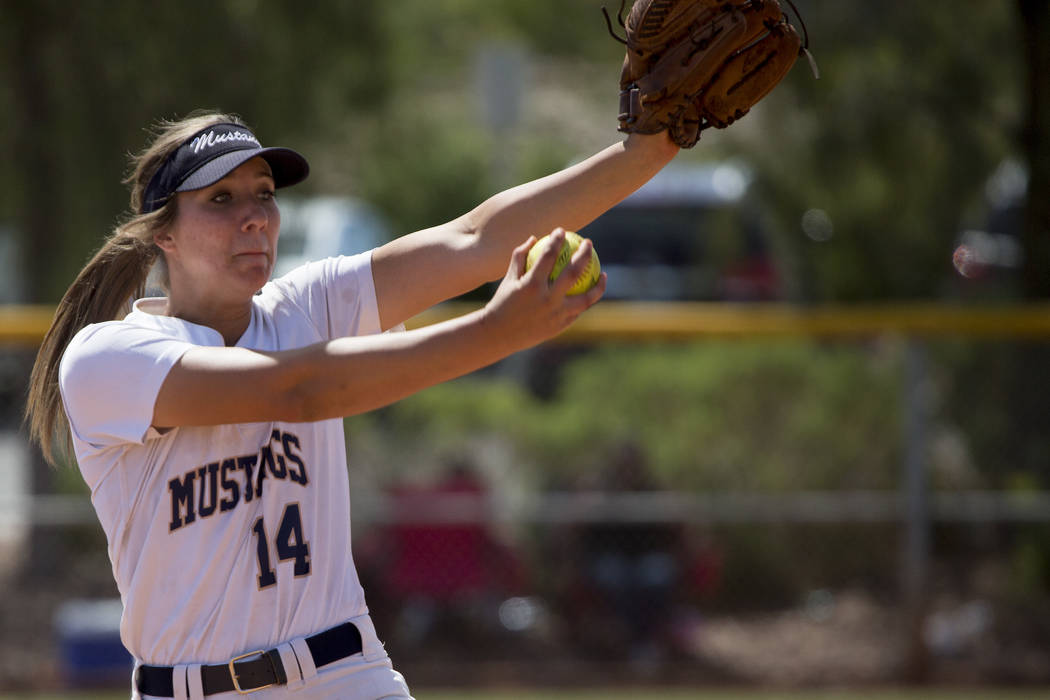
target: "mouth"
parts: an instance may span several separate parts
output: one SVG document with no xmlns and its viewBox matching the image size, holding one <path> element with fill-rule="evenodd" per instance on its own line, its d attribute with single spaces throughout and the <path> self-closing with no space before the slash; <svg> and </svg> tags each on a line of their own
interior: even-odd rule
<svg viewBox="0 0 1050 700">
<path fill-rule="evenodd" d="M 257 260 L 264 260 L 269 263 L 270 257 L 270 253 L 263 251 L 249 251 L 240 253 L 233 255 L 234 259 Z"/>
</svg>

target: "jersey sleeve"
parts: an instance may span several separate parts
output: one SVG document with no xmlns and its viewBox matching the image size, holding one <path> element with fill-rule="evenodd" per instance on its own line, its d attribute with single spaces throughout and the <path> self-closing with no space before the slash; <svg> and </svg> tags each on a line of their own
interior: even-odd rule
<svg viewBox="0 0 1050 700">
<path fill-rule="evenodd" d="M 320 334 L 326 339 L 379 333 L 381 329 L 376 293 L 371 270 L 371 250 L 357 255 L 334 257 L 309 263 L 291 271 L 276 282 L 280 292 L 299 306 L 307 313 Z"/>
<path fill-rule="evenodd" d="M 59 385 L 71 431 L 76 438 L 97 448 L 126 442 L 144 444 L 151 423 L 156 399 L 163 382 L 172 367 L 193 344 L 153 331 L 118 322 L 89 326 L 76 335 L 65 351 L 59 367 Z"/>
</svg>

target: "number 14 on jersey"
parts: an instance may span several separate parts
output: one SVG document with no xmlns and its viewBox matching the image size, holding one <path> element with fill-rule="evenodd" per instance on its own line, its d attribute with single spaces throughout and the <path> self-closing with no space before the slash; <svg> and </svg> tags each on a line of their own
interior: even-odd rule
<svg viewBox="0 0 1050 700">
<path fill-rule="evenodd" d="M 293 572 L 295 577 L 310 575 L 311 568 L 310 564 L 309 545 L 304 538 L 299 503 L 292 503 L 287 505 L 273 541 L 278 562 L 294 561 Z M 270 543 L 264 519 L 261 515 L 255 522 L 252 528 L 256 538 L 256 547 L 259 570 L 257 578 L 259 588 L 264 589 L 277 584 L 276 570 L 272 566 Z"/>
</svg>

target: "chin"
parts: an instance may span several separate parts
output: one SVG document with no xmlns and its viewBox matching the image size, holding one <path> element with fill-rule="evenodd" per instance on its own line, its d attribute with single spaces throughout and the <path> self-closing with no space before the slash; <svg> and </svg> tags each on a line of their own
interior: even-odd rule
<svg viewBox="0 0 1050 700">
<path fill-rule="evenodd" d="M 268 261 L 265 263 L 260 263 L 242 267 L 237 273 L 239 277 L 243 280 L 246 286 L 252 286 L 255 290 L 259 289 L 269 281 L 272 273 L 272 266 Z"/>
<path fill-rule="evenodd" d="M 264 286 L 269 282 L 270 278 L 268 274 L 267 275 L 259 277 L 255 279 L 254 278 L 251 286 L 253 290 L 253 294 L 259 293 Z"/>
<path fill-rule="evenodd" d="M 265 275 L 254 275 L 246 274 L 242 272 L 237 278 L 228 280 L 227 288 L 232 292 L 234 288 L 242 290 L 236 294 L 240 297 L 251 297 L 257 295 L 269 280 Z"/>
</svg>

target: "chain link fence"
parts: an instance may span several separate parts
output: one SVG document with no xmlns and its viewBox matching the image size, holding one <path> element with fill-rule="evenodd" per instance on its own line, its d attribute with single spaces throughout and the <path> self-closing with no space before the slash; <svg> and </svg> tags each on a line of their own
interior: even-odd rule
<svg viewBox="0 0 1050 700">
<path fill-rule="evenodd" d="M 797 488 L 767 488 L 755 474 L 752 488 L 686 489 L 662 472 L 659 450 L 635 433 L 602 445 L 595 461 L 565 464 L 548 474 L 536 455 L 502 444 L 511 437 L 465 438 L 463 449 L 451 453 L 419 437 L 432 458 L 391 469 L 382 456 L 405 454 L 391 437 L 401 414 L 383 414 L 377 423 L 349 424 L 354 554 L 372 614 L 395 663 L 415 686 L 514 684 L 538 686 L 647 683 L 800 685 L 887 684 L 909 681 L 1050 682 L 1050 500 L 1041 471 L 1013 464 L 1022 449 L 995 456 L 1003 435 L 1039 447 L 1010 422 L 1018 404 L 1038 409 L 1042 394 L 1013 397 L 968 386 L 974 371 L 996 372 L 997 360 L 973 368 L 957 361 L 960 346 L 979 356 L 1031 352 L 986 318 L 992 340 L 928 341 L 905 347 L 893 369 L 901 383 L 897 433 L 862 436 L 872 451 L 892 441 L 895 476 L 887 483 L 850 482 L 835 488 L 814 488 L 800 475 Z M 21 398 L 33 351 L 12 346 L 0 355 L 7 431 L 0 440 L 0 579 L 4 588 L 0 687 L 125 686 L 129 667 L 115 634 L 120 602 L 111 576 L 104 538 L 76 472 L 43 468 L 18 429 Z M 508 377 L 527 385 L 537 362 L 552 373 L 551 356 L 542 351 L 478 378 L 482 382 Z M 762 429 L 740 424 L 752 449 L 776 448 L 774 416 Z M 599 340 L 581 335 L 575 352 L 555 351 L 559 363 L 596 362 L 586 349 Z M 851 354 L 878 355 L 868 336 L 830 341 Z M 956 397 L 930 396 L 954 385 Z M 687 442 L 699 436 L 675 434 L 667 438 Z M 1033 370 L 1031 392 L 1039 391 L 1040 379 Z"/>
</svg>

